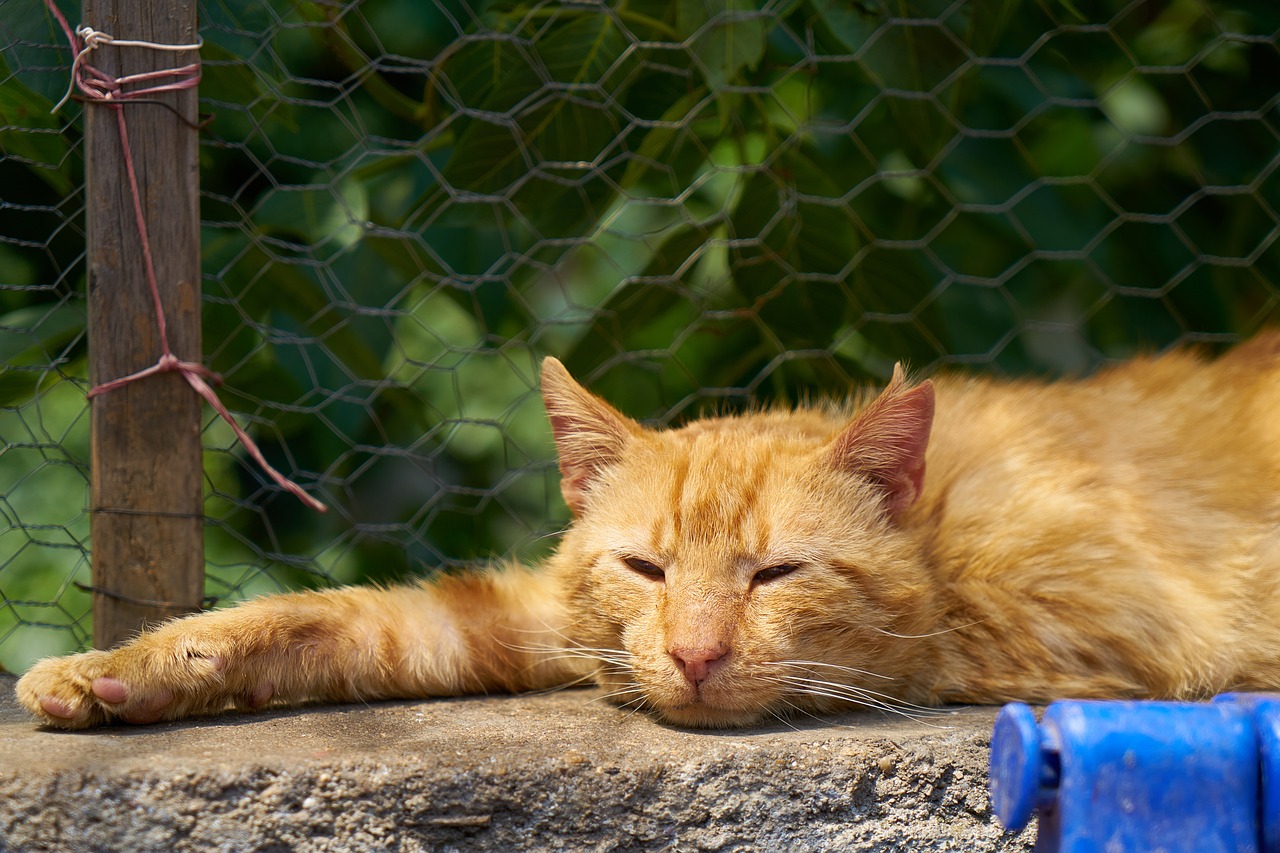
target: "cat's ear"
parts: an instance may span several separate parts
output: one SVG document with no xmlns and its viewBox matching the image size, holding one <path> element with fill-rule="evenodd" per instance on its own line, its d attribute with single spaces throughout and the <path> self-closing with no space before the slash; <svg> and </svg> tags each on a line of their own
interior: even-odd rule
<svg viewBox="0 0 1280 853">
<path fill-rule="evenodd" d="M 829 461 L 839 469 L 868 478 L 884 489 L 889 516 L 896 519 L 914 503 L 922 490 L 925 471 L 925 455 L 934 415 L 935 399 L 933 384 L 928 381 L 909 387 L 901 363 L 895 365 L 892 379 L 886 389 L 859 413 L 829 447 Z"/>
<path fill-rule="evenodd" d="M 587 494 L 601 470 L 620 461 L 630 439 L 641 432 L 641 427 L 575 381 L 565 367 L 556 358 L 548 357 L 543 361 L 541 377 L 543 398 L 556 444 L 561 474 L 561 490 L 567 505 L 575 515 L 580 514 Z"/>
</svg>

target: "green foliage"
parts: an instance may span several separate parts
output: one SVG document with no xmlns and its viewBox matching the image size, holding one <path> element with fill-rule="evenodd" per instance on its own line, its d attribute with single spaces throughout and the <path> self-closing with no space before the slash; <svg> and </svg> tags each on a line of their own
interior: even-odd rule
<svg viewBox="0 0 1280 853">
<path fill-rule="evenodd" d="M 1254 330 L 1275 314 L 1280 270 L 1277 94 L 1280 8 L 1261 0 L 972 0 L 779 0 L 619 0 L 603 4 L 374 0 L 359 4 L 224 1 L 203 6 L 203 109 L 217 115 L 201 147 L 206 361 L 227 380 L 223 398 L 250 420 L 270 459 L 337 507 L 321 518 L 268 491 L 219 425 L 207 431 L 210 594 L 232 596 L 278 586 L 390 577 L 496 554 L 536 555 L 564 516 L 536 391 L 537 358 L 552 353 L 627 412 L 660 422 L 765 398 L 794 399 L 885 379 L 896 359 L 926 370 L 954 362 L 1012 374 L 1069 372 L 1184 339 L 1223 341 Z M 0 340 L 0 428 L 35 405 L 41 365 L 60 358 L 83 376 L 82 311 L 69 296 L 82 272 L 74 223 L 81 183 L 76 126 L 46 115 L 63 78 L 36 70 L 16 41 L 0 68 L 0 279 L 0 328 L 22 332 Z M 0 591 L 9 599 L 16 570 L 0 565 Z"/>
</svg>

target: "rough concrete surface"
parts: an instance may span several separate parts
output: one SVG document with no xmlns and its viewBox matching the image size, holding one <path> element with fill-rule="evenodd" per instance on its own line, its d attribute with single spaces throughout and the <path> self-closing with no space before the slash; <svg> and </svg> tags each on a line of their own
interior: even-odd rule
<svg viewBox="0 0 1280 853">
<path fill-rule="evenodd" d="M 986 786 L 987 747 L 994 709 L 963 710 L 925 723 L 867 713 L 722 733 L 676 729 L 604 704 L 594 691 L 578 690 L 540 696 L 475 698 L 230 715 L 192 722 L 69 733 L 40 728 L 13 703 L 13 677 L 0 677 L 0 851 L 231 851 L 622 850 L 1030 851 L 1033 833 L 1004 834 L 989 808 Z"/>
</svg>

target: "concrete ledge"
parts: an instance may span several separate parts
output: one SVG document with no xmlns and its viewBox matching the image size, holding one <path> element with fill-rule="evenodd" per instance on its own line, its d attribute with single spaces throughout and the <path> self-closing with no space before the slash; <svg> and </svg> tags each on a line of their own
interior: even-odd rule
<svg viewBox="0 0 1280 853">
<path fill-rule="evenodd" d="M 1030 851 L 1034 834 L 1005 835 L 991 813 L 984 784 L 992 709 L 965 710 L 936 720 L 937 727 L 867 713 L 721 734 L 673 729 L 603 704 L 592 690 L 574 690 L 546 696 L 478 698 L 285 711 L 134 728 L 65 733 L 39 728 L 13 703 L 13 677 L 0 677 L 0 851 L 249 851 L 602 850 L 731 850 Z"/>
</svg>

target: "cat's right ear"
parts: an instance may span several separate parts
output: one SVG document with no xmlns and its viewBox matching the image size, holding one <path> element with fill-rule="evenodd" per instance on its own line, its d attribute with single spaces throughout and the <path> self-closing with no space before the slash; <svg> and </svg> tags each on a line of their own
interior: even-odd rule
<svg viewBox="0 0 1280 853">
<path fill-rule="evenodd" d="M 542 363 L 542 395 L 556 444 L 561 474 L 561 490 L 567 505 L 575 515 L 581 514 L 587 494 L 602 470 L 621 461 L 627 443 L 642 431 L 641 427 L 575 381 L 562 363 L 548 356 Z"/>
</svg>

